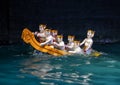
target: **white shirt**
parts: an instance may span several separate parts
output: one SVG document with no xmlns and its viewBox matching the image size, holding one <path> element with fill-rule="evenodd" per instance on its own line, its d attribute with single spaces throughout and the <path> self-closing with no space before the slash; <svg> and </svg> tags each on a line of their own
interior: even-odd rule
<svg viewBox="0 0 120 85">
<path fill-rule="evenodd" d="M 65 45 L 63 41 L 60 42 L 56 43 L 58 42 L 54 42 L 55 47 L 61 50 L 65 50 Z"/>
<path fill-rule="evenodd" d="M 74 47 L 74 50 L 72 51 L 67 51 L 70 53 L 79 54 L 83 54 L 83 53 L 82 49 L 78 46 L 79 47 Z"/>
<path fill-rule="evenodd" d="M 46 41 L 40 44 L 40 46 L 47 45 L 45 44 L 49 45 L 47 44 L 53 44 L 53 40 L 54 38 L 50 35 L 46 37 Z"/>
<path fill-rule="evenodd" d="M 43 33 L 39 33 L 38 32 L 37 37 L 46 37 L 44 32 Z"/>
<path fill-rule="evenodd" d="M 69 42 L 66 46 L 68 49 L 69 50 L 73 50 L 74 44 L 73 42 Z"/>
</svg>

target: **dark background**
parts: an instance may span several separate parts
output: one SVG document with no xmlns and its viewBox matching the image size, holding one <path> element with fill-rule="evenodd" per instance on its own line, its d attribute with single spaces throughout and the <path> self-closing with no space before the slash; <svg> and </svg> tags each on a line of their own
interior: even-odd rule
<svg viewBox="0 0 120 85">
<path fill-rule="evenodd" d="M 8 44 L 19 43 L 23 40 L 21 40 L 21 36 L 22 30 L 26 27 L 28 27 L 31 31 L 35 31 L 38 30 L 38 26 L 40 23 L 47 24 L 48 27 L 59 30 L 59 33 L 64 35 L 66 36 L 69 34 L 75 35 L 77 39 L 79 39 L 81 40 L 86 37 L 86 33 L 88 29 L 92 29 L 96 31 L 95 36 L 94 38 L 95 42 L 102 42 L 105 40 L 109 41 L 110 42 L 119 42 L 120 38 L 120 4 L 119 0 L 8 0 L 2 0 L 0 4 L 0 44 Z"/>
</svg>

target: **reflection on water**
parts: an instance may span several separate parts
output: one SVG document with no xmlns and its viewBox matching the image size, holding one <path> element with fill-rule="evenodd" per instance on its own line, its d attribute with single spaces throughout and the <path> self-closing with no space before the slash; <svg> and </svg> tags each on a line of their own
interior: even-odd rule
<svg viewBox="0 0 120 85">
<path fill-rule="evenodd" d="M 82 55 L 80 59 L 80 56 L 78 56 L 79 58 L 77 60 L 73 58 L 78 58 L 73 56 L 67 57 L 61 57 L 57 58 L 49 56 L 45 56 L 45 54 L 41 55 L 35 55 L 31 58 L 27 59 L 22 62 L 23 67 L 20 71 L 23 73 L 28 73 L 39 78 L 41 80 L 42 80 L 40 83 L 44 85 L 56 85 L 52 82 L 54 81 L 59 82 L 63 82 L 67 84 L 73 83 L 74 84 L 78 84 L 89 85 L 89 83 L 91 80 L 91 76 L 95 75 L 94 74 L 89 72 L 87 73 L 82 74 L 84 73 L 81 73 L 79 66 L 80 67 L 82 67 L 82 65 L 90 65 L 92 61 L 88 60 L 92 58 L 88 58 L 87 60 L 83 60 L 85 59 Z M 43 82 L 43 79 L 44 80 L 49 80 L 49 82 Z"/>
<path fill-rule="evenodd" d="M 63 57 L 55 58 L 47 56 L 46 57 L 44 53 L 43 55 L 39 55 L 39 58 L 37 54 L 36 56 L 34 55 L 33 57 L 23 61 L 22 63 L 23 67 L 20 71 L 23 73 L 28 73 L 39 78 L 41 79 L 39 80 L 45 80 L 54 81 L 61 82 L 59 81 L 66 83 L 72 83 L 76 82 L 76 84 L 79 83 L 77 84 L 82 84 L 89 85 L 89 81 L 91 81 L 91 78 L 90 78 L 93 74 L 91 73 L 81 74 L 80 71 L 75 70 L 75 68 L 80 66 L 83 64 L 79 62 L 76 63 L 74 61 L 69 60 L 70 58 Z M 44 84 L 47 85 L 54 85 L 54 83 L 52 82 L 45 82 L 41 81 L 43 82 L 39 82 L 44 85 Z M 85 64 L 90 64 L 90 61 L 85 61 Z M 78 59 L 78 61 L 80 60 L 82 59 Z M 73 62 L 75 63 L 73 63 L 71 62 Z"/>
<path fill-rule="evenodd" d="M 71 84 L 74 85 L 78 84 L 85 85 L 97 84 L 101 82 L 99 81 L 106 83 L 107 84 L 109 84 L 109 81 L 104 81 L 106 79 L 113 81 L 114 80 L 107 78 L 110 77 L 114 77 L 112 78 L 116 79 L 120 78 L 118 77 L 113 73 L 116 72 L 120 75 L 120 63 L 116 60 L 110 59 L 112 58 L 106 57 L 108 56 L 107 54 L 105 58 L 104 56 L 98 58 L 81 56 L 76 56 L 58 57 L 54 57 L 43 54 L 38 55 L 40 56 L 36 55 L 35 55 L 30 58 L 23 61 L 22 64 L 23 68 L 21 68 L 21 72 L 26 74 L 26 73 L 36 77 L 39 78 L 40 82 L 40 84 L 45 85 L 67 85 Z M 104 74 L 106 76 L 101 76 Z M 100 78 L 103 78 L 103 80 L 102 79 L 100 80 Z M 61 83 L 61 84 L 58 83 L 62 82 Z M 113 70 L 114 67 L 114 72 Z M 116 64 L 117 62 L 117 66 Z"/>
<path fill-rule="evenodd" d="M 35 76 L 40 77 L 44 77 L 47 73 L 47 72 L 52 70 L 53 67 L 49 64 L 49 62 L 47 62 L 47 63 L 42 61 L 47 60 L 50 58 L 46 55 L 43 55 L 39 54 L 41 55 L 37 55 L 35 56 L 34 54 L 34 56 L 30 58 L 25 60 L 25 61 L 22 62 L 22 65 L 25 67 L 21 69 L 21 72 L 25 73 L 29 73 Z M 40 56 L 42 57 L 39 57 Z M 41 63 L 42 62 L 44 63 Z"/>
</svg>

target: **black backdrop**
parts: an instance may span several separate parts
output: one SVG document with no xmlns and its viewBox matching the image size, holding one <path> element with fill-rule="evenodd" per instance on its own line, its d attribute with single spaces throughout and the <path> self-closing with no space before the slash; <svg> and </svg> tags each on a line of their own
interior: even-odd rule
<svg viewBox="0 0 120 85">
<path fill-rule="evenodd" d="M 86 37 L 86 32 L 88 29 L 92 29 L 96 31 L 95 37 L 93 38 L 98 39 L 108 39 L 108 38 L 112 40 L 113 39 L 119 40 L 120 34 L 119 36 L 120 30 L 120 10 L 119 12 L 120 7 L 119 0 L 8 0 L 2 0 L 0 4 L 0 8 L 1 12 L 0 13 L 0 44 L 17 43 L 21 41 L 21 33 L 24 27 L 28 27 L 29 29 L 33 31 L 38 30 L 38 26 L 40 23 L 47 24 L 47 26 L 53 29 L 58 29 L 60 34 L 62 34 L 66 36 L 69 34 L 75 35 L 77 38 L 81 40 Z"/>
</svg>

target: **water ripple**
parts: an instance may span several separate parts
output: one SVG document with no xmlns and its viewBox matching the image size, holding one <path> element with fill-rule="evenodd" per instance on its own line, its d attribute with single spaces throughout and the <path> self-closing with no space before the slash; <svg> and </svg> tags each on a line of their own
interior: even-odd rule
<svg viewBox="0 0 120 85">
<path fill-rule="evenodd" d="M 22 73 L 28 73 L 39 78 L 40 82 L 40 84 L 45 85 L 60 85 L 56 82 L 60 82 L 64 85 L 74 84 L 79 85 L 93 85 L 90 83 L 94 83 L 94 81 L 95 79 L 97 83 L 98 82 L 100 81 L 99 78 L 107 79 L 107 74 L 112 73 L 113 74 L 112 68 L 115 68 L 115 66 L 120 66 L 115 63 L 119 63 L 115 60 L 110 59 L 112 58 L 97 58 L 83 57 L 64 57 L 56 58 L 42 57 L 38 57 L 38 56 L 34 58 L 31 58 L 27 60 L 22 63 L 23 66 L 21 70 Z M 100 76 L 94 79 L 95 76 L 99 74 L 103 75 L 105 72 L 106 74 L 105 76 Z M 113 70 L 117 72 L 120 70 L 118 69 Z M 104 72 L 101 72 L 101 70 L 104 70 Z M 115 76 L 117 75 L 112 75 Z M 114 77 L 117 78 L 119 77 Z"/>
</svg>

